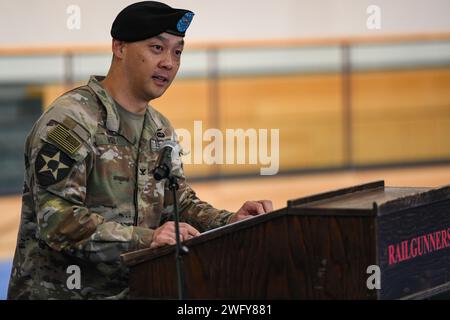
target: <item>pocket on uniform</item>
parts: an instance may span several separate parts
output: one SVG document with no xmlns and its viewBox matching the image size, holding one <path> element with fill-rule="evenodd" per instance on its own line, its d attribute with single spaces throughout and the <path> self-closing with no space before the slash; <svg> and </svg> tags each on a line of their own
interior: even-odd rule
<svg viewBox="0 0 450 320">
<path fill-rule="evenodd" d="M 90 205 L 95 206 L 99 205 L 116 206 L 123 203 L 132 203 L 135 184 L 136 167 L 135 165 L 132 146 L 127 143 L 123 137 L 110 135 L 106 133 L 98 133 L 94 137 L 95 158 L 93 162 L 93 168 L 90 173 L 89 182 L 88 198 Z"/>
</svg>

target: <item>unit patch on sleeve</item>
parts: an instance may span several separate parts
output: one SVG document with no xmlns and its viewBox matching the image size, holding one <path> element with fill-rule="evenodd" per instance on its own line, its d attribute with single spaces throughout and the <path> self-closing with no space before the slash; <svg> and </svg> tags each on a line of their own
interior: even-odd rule
<svg viewBox="0 0 450 320">
<path fill-rule="evenodd" d="M 75 161 L 68 156 L 65 152 L 50 144 L 45 143 L 42 147 L 37 156 L 35 163 L 36 176 L 38 181 L 39 185 L 43 186 L 47 186 L 52 185 L 66 178 L 75 162 Z"/>
</svg>

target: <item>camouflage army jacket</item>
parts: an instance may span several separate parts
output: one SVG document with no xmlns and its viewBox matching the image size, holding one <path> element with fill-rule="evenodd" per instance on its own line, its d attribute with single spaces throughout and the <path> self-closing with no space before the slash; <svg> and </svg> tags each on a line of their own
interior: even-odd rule
<svg viewBox="0 0 450 320">
<path fill-rule="evenodd" d="M 173 208 L 172 197 L 165 181 L 156 181 L 151 174 L 158 157 L 160 145 L 168 140 L 177 141 L 173 128 L 165 117 L 149 106 L 146 113 L 141 137 L 139 143 L 130 129 L 121 122 L 113 99 L 100 84 L 102 77 L 91 77 L 88 84 L 68 92 L 57 99 L 35 124 L 26 141 L 25 154 L 25 176 L 20 227 L 8 293 L 8 299 L 83 299 L 126 298 L 128 291 L 128 269 L 120 263 L 120 255 L 126 252 L 148 247 L 152 240 L 153 230 L 171 218 Z M 227 223 L 232 213 L 217 209 L 197 198 L 194 192 L 186 182 L 181 165 L 176 172 L 181 180 L 178 194 L 181 219 L 202 231 L 218 227 Z M 80 282 L 78 287 L 67 285 L 73 266 L 79 268 Z"/>
</svg>

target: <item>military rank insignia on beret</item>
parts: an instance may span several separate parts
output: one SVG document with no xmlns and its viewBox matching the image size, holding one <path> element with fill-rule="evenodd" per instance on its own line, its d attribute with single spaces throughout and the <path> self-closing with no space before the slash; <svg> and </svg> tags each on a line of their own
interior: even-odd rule
<svg viewBox="0 0 450 320">
<path fill-rule="evenodd" d="M 37 155 L 35 163 L 35 169 L 36 175 L 39 185 L 43 186 L 47 186 L 52 185 L 66 178 L 75 162 L 75 161 L 68 156 L 65 152 L 59 149 L 55 146 L 49 143 L 45 143 L 40 150 Z"/>
<path fill-rule="evenodd" d="M 115 19 L 112 25 L 111 31 L 111 35 L 114 39 L 129 42 L 141 41 L 158 35 L 165 32 L 184 37 L 185 33 L 192 21 L 194 13 L 188 10 L 173 8 L 163 3 L 154 1 L 144 1 L 129 5 L 120 12 Z"/>
</svg>

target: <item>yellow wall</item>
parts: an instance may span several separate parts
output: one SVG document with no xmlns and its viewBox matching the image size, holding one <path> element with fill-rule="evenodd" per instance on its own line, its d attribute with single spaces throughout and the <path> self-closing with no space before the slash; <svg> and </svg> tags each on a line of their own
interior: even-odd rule
<svg viewBox="0 0 450 320">
<path fill-rule="evenodd" d="M 428 69 L 425 70 L 357 73 L 353 75 L 352 82 L 353 101 L 352 105 L 353 115 L 353 159 L 356 164 L 366 164 L 446 159 L 450 159 L 450 69 Z"/>
<path fill-rule="evenodd" d="M 232 78 L 221 81 L 220 88 L 220 110 L 221 128 L 255 128 L 280 129 L 280 170 L 284 170 L 300 168 L 313 168 L 325 166 L 338 166 L 343 162 L 342 145 L 341 78 L 337 75 L 317 75 L 297 76 L 279 76 L 247 78 L 236 79 Z M 227 166 L 223 171 L 227 173 L 244 171 L 245 167 L 235 166 Z"/>
</svg>

